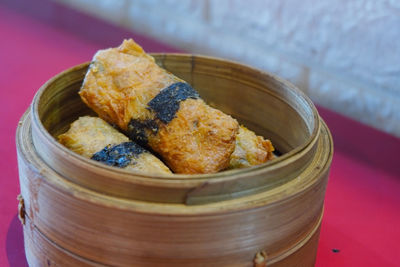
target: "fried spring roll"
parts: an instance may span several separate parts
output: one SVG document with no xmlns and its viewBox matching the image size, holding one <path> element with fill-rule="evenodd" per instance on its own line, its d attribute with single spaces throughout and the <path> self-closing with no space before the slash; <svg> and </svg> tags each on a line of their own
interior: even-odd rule
<svg viewBox="0 0 400 267">
<path fill-rule="evenodd" d="M 142 48 L 132 40 L 126 40 L 117 48 L 112 48 L 98 51 L 95 55 L 87 73 L 80 92 L 81 99 L 105 120 L 116 125 L 122 130 L 133 140 L 143 145 L 147 145 L 159 154 L 174 172 L 191 174 L 200 173 L 214 173 L 228 168 L 231 163 L 231 156 L 237 146 L 236 138 L 239 132 L 239 123 L 230 116 L 207 105 L 189 84 L 163 69 L 155 63 L 154 58 L 144 52 Z"/>
<path fill-rule="evenodd" d="M 156 157 L 140 146 L 131 141 L 124 135 L 100 118 L 86 116 L 80 118 L 71 124 L 70 129 L 65 133 L 58 136 L 59 142 L 73 151 L 85 157 L 90 158 L 108 165 L 146 173 L 155 173 L 164 174 L 171 173 L 167 166 Z"/>
<path fill-rule="evenodd" d="M 267 161 L 273 158 L 274 156 L 273 154 L 274 148 L 270 140 L 265 140 L 262 136 L 258 136 L 253 132 L 249 130 L 244 126 L 240 126 L 239 131 L 236 137 L 236 143 L 235 150 L 230 158 L 230 163 L 229 168 L 231 169 L 249 167 L 254 165 L 258 165 Z"/>
</svg>

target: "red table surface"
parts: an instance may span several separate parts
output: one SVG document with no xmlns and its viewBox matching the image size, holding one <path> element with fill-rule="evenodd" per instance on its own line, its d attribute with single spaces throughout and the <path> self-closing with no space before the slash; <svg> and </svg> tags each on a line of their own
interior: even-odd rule
<svg viewBox="0 0 400 267">
<path fill-rule="evenodd" d="M 0 100 L 1 122 L 0 199 L 0 266 L 27 266 L 23 245 L 22 229 L 17 217 L 17 202 L 16 197 L 19 193 L 19 185 L 15 143 L 15 131 L 19 118 L 28 107 L 37 89 L 48 79 L 59 72 L 77 64 L 90 60 L 95 51 L 102 48 L 118 45 L 123 38 L 134 37 L 148 52 L 176 52 L 177 50 L 140 35 L 120 29 L 56 4 L 41 0 L 27 6 L 20 4 L 25 1 L 6 1 L 0 4 Z M 334 137 L 335 149 L 325 203 L 325 212 L 322 224 L 316 266 L 400 266 L 400 156 L 400 139 L 394 137 L 360 124 L 323 108 L 319 108 L 320 113 L 327 123 Z"/>
</svg>

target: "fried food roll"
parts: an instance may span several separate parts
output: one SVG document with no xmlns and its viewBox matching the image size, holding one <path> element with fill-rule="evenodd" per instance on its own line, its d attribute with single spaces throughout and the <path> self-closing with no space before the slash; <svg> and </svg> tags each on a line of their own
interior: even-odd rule
<svg viewBox="0 0 400 267">
<path fill-rule="evenodd" d="M 82 100 L 105 120 L 116 125 L 133 140 L 141 144 L 146 145 L 159 154 L 167 164 L 174 172 L 191 174 L 200 173 L 214 173 L 228 168 L 231 161 L 230 157 L 235 151 L 237 134 L 239 133 L 239 123 L 230 116 L 207 105 L 189 84 L 163 69 L 155 63 L 154 58 L 144 52 L 142 48 L 132 40 L 125 40 L 119 47 L 101 50 L 96 53 L 84 80 L 80 93 Z"/>
<path fill-rule="evenodd" d="M 231 169 L 248 167 L 261 164 L 275 157 L 273 153 L 274 148 L 270 140 L 265 140 L 262 136 L 258 136 L 253 132 L 249 130 L 244 126 L 240 126 L 239 131 L 236 137 L 236 144 L 235 149 L 233 153 L 230 158 L 230 162 L 229 167 Z"/>
<path fill-rule="evenodd" d="M 127 169 L 128 170 L 139 171 L 145 173 L 153 173 L 166 174 L 171 173 L 167 166 L 156 157 L 142 147 L 131 141 L 124 135 L 100 118 L 87 116 L 84 116 L 73 122 L 69 130 L 65 133 L 58 136 L 59 142 L 73 151 L 83 156 L 103 163 L 109 165 Z"/>
</svg>

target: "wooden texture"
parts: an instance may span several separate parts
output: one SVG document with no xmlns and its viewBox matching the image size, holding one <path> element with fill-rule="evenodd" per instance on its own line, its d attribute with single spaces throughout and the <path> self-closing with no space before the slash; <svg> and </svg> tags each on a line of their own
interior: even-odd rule
<svg viewBox="0 0 400 267">
<path fill-rule="evenodd" d="M 268 254 L 267 266 L 312 266 L 315 259 L 326 184 L 333 151 L 330 134 L 309 100 L 291 85 L 269 74 L 235 63 L 209 58 L 184 55 L 157 55 L 158 63 L 192 84 L 206 100 L 237 118 L 257 133 L 271 138 L 275 146 L 285 154 L 274 161 L 248 169 L 227 171 L 214 175 L 200 175 L 150 176 L 127 172 L 98 164 L 73 153 L 57 143 L 53 137 L 66 129 L 68 124 L 79 116 L 90 112 L 80 101 L 76 94 L 88 64 L 80 65 L 57 76 L 45 84 L 36 95 L 31 110 L 24 115 L 17 132 L 17 143 L 21 191 L 25 206 L 26 223 L 24 227 L 26 250 L 29 263 L 34 266 L 56 263 L 66 266 L 86 265 L 143 266 L 252 266 L 255 255 L 262 250 Z"/>
<path fill-rule="evenodd" d="M 97 191 L 121 197 L 148 201 L 191 204 L 211 202 L 246 195 L 274 187 L 296 177 L 310 162 L 314 155 L 320 130 L 320 125 L 317 112 L 311 101 L 292 85 L 272 75 L 236 63 L 205 57 L 186 55 L 155 55 L 160 65 L 192 84 L 206 101 L 238 119 L 242 123 L 259 134 L 271 139 L 278 150 L 285 154 L 274 161 L 250 168 L 207 175 L 176 175 L 172 176 L 136 174 L 129 173 L 122 169 L 118 170 L 87 159 L 71 152 L 57 142 L 53 137 L 66 130 L 69 124 L 79 116 L 89 112 L 77 94 L 88 65 L 84 64 L 66 71 L 48 81 L 37 93 L 32 105 L 32 131 L 33 141 L 38 152 L 43 159 L 58 172 L 79 184 Z"/>
</svg>

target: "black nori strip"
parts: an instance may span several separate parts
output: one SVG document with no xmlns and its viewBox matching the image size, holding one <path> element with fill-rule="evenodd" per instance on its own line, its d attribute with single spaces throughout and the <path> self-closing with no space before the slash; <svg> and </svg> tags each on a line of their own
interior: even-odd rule
<svg viewBox="0 0 400 267">
<path fill-rule="evenodd" d="M 123 168 L 134 162 L 133 161 L 133 158 L 137 157 L 140 154 L 147 151 L 141 147 L 133 142 L 124 142 L 114 146 L 107 146 L 103 149 L 92 156 L 91 159 L 104 163 L 107 165 Z"/>
<path fill-rule="evenodd" d="M 162 122 L 165 123 L 169 123 L 174 118 L 176 113 L 179 109 L 180 102 L 189 98 L 195 99 L 199 98 L 199 94 L 187 83 L 179 82 L 173 84 L 162 90 L 148 103 L 149 109 L 154 111 L 156 117 L 154 120 L 148 119 L 147 120 L 131 119 L 128 125 L 127 135 L 133 140 L 141 145 L 147 145 L 148 141 L 148 134 L 147 130 L 154 134 L 157 134 L 159 128 L 158 123 Z"/>
<path fill-rule="evenodd" d="M 180 102 L 189 98 L 196 99 L 200 97 L 199 95 L 188 83 L 179 82 L 171 85 L 164 89 L 155 97 L 148 103 L 150 109 L 156 112 L 156 117 L 161 121 L 165 123 L 169 123 L 175 116 L 176 112 L 179 110 Z"/>
<path fill-rule="evenodd" d="M 128 129 L 127 134 L 129 138 L 137 142 L 142 145 L 147 145 L 148 140 L 146 130 L 147 129 L 149 130 L 155 134 L 158 132 L 158 127 L 157 123 L 153 120 L 143 120 L 131 119 L 131 120 L 128 125 Z"/>
</svg>

